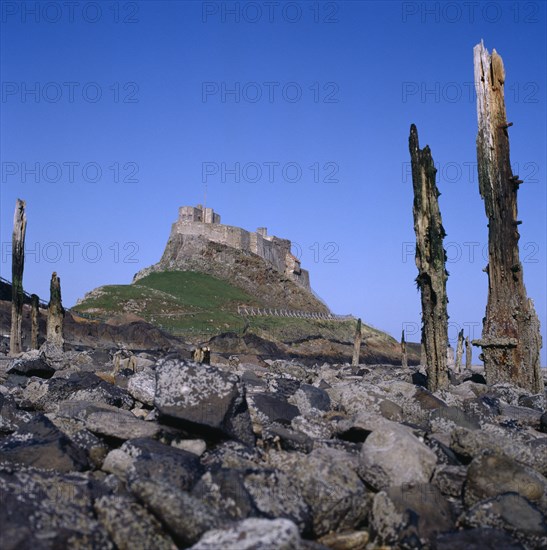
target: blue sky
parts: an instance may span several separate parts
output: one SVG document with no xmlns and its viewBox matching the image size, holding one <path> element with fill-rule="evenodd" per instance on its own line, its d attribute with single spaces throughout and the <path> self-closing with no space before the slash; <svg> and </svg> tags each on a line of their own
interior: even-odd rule
<svg viewBox="0 0 547 550">
<path fill-rule="evenodd" d="M 252 230 L 265 225 L 270 233 L 293 240 L 304 267 L 310 270 L 313 289 L 338 313 L 352 313 L 397 337 L 405 327 L 410 339 L 419 340 L 420 305 L 413 252 L 412 189 L 409 168 L 408 137 L 411 122 L 417 124 L 421 147 L 429 144 L 439 169 L 440 205 L 447 234 L 450 340 L 462 328 L 476 339 L 480 334 L 487 296 L 486 256 L 487 227 L 476 175 L 476 109 L 473 91 L 473 46 L 481 40 L 502 55 L 507 73 L 506 96 L 514 169 L 525 181 L 519 194 L 520 243 L 527 290 L 535 302 L 547 343 L 546 260 L 546 2 L 254 2 L 81 2 L 71 11 L 64 2 L 32 2 L 2 2 L 0 47 L 2 92 L 0 129 L 2 173 L 0 200 L 1 275 L 10 279 L 9 245 L 15 198 L 26 199 L 28 222 L 24 288 L 47 299 L 51 271 L 59 272 L 67 307 L 88 291 L 103 284 L 129 283 L 135 272 L 159 260 L 179 206 L 205 202 L 220 212 L 223 222 Z"/>
</svg>

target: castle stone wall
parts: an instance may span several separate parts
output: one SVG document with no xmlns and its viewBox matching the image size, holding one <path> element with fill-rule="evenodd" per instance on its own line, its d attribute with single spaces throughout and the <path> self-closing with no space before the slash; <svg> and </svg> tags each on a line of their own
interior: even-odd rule
<svg viewBox="0 0 547 550">
<path fill-rule="evenodd" d="M 309 273 L 305 270 L 300 269 L 300 262 L 291 253 L 291 241 L 273 236 L 268 236 L 266 228 L 258 228 L 256 232 L 250 232 L 238 227 L 220 224 L 220 216 L 210 208 L 203 208 L 199 205 L 195 207 L 185 206 L 179 208 L 179 219 L 172 226 L 172 234 L 190 235 L 203 237 L 211 241 L 256 254 L 270 264 L 278 271 L 285 274 L 303 287 L 310 288 Z"/>
</svg>

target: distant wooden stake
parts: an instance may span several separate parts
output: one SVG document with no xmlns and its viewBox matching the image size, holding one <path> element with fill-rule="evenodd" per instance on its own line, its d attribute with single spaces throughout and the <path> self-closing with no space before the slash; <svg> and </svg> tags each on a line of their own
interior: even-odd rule
<svg viewBox="0 0 547 550">
<path fill-rule="evenodd" d="M 401 349 L 402 361 L 401 359 L 402 368 L 406 370 L 408 367 L 407 351 L 406 347 L 405 334 L 403 329 L 401 339 Z"/>
<path fill-rule="evenodd" d="M 416 238 L 416 252 L 415 259 L 418 270 L 417 285 L 421 292 L 422 318 L 422 345 L 425 349 L 428 390 L 433 391 L 448 388 L 447 350 L 448 346 L 448 325 L 446 283 L 448 275 L 445 267 L 446 255 L 443 245 L 445 235 L 438 203 L 439 192 L 436 183 L 436 171 L 429 146 L 420 150 L 416 126 L 412 124 L 410 129 L 409 146 L 411 161 L 414 196 L 413 213 Z"/>
<path fill-rule="evenodd" d="M 462 372 L 462 363 L 463 349 L 464 337 L 464 333 L 463 329 L 459 332 L 458 336 L 456 353 L 455 366 L 455 372 L 460 373 Z"/>
<path fill-rule="evenodd" d="M 31 346 L 30 344 L 31 349 L 38 349 L 39 327 L 39 299 L 36 294 L 32 294 L 31 297 Z"/>
<path fill-rule="evenodd" d="M 48 308 L 47 327 L 47 342 L 61 349 L 62 351 L 64 342 L 63 333 L 63 327 L 64 309 L 62 305 L 61 294 L 60 279 L 55 272 L 52 275 L 50 286 L 50 300 Z"/>
<path fill-rule="evenodd" d="M 24 247 L 27 221 L 25 211 L 26 202 L 17 198 L 14 216 L 12 242 L 12 296 L 11 319 L 10 342 L 10 355 L 16 355 L 22 352 L 22 323 L 23 301 L 23 281 L 24 259 Z"/>
<path fill-rule="evenodd" d="M 478 120 L 477 151 L 479 188 L 488 220 L 488 298 L 481 339 L 472 343 L 481 346 L 487 384 L 511 383 L 535 394 L 543 393 L 544 385 L 540 367 L 540 351 L 542 343 L 537 315 L 532 302 L 527 296 L 523 280 L 523 267 L 519 257 L 517 207 L 518 178 L 512 174 L 509 150 L 509 139 L 504 96 L 505 71 L 502 59 L 494 49 L 490 55 L 482 42 L 474 47 L 474 74 Z"/>
<path fill-rule="evenodd" d="M 472 346 L 468 336 L 465 340 L 466 354 L 466 365 L 465 363 L 466 370 L 471 370 L 472 364 Z"/>
<path fill-rule="evenodd" d="M 357 322 L 354 340 L 354 345 L 352 361 L 352 366 L 358 366 L 360 358 L 360 352 L 362 337 L 362 332 L 361 327 L 362 323 L 360 317 Z"/>
</svg>

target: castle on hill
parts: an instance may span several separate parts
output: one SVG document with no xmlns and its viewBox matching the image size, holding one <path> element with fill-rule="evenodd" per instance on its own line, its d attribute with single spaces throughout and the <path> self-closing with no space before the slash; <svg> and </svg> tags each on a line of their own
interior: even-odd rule
<svg viewBox="0 0 547 550">
<path fill-rule="evenodd" d="M 195 207 L 185 206 L 180 207 L 178 220 L 172 225 L 172 235 L 177 234 L 199 236 L 218 243 L 237 249 L 253 253 L 260 257 L 278 271 L 310 291 L 309 271 L 301 268 L 301 261 L 291 253 L 291 241 L 267 234 L 267 228 L 263 227 L 257 228 L 256 232 L 250 232 L 238 227 L 221 224 L 221 216 L 211 208 L 204 208 L 201 204 Z"/>
</svg>

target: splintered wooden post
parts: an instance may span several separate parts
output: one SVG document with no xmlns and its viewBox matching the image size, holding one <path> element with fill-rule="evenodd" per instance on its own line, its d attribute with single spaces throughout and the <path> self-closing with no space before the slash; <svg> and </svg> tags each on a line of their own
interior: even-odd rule
<svg viewBox="0 0 547 550">
<path fill-rule="evenodd" d="M 438 203 L 439 192 L 436 185 L 436 169 L 428 146 L 420 150 L 416 126 L 412 123 L 410 131 L 409 146 L 411 159 L 414 196 L 413 211 L 416 240 L 416 264 L 419 273 L 416 281 L 421 293 L 422 315 L 422 345 L 425 351 L 426 367 L 428 378 L 427 384 L 430 391 L 447 388 L 449 383 L 447 365 L 448 325 L 446 283 L 448 274 L 445 268 L 446 253 L 443 247 L 443 239 L 445 235 Z"/>
<path fill-rule="evenodd" d="M 472 343 L 481 347 L 487 383 L 492 384 L 503 382 L 514 384 L 533 393 L 541 393 L 545 390 L 540 369 L 540 350 L 542 343 L 539 327 L 539 321 L 532 302 L 527 296 L 523 280 L 523 268 L 519 258 L 517 208 L 517 191 L 521 180 L 511 172 L 508 129 L 504 98 L 505 71 L 502 59 L 494 49 L 491 56 L 482 42 L 474 47 L 474 76 L 477 99 L 478 128 L 477 149 L 479 187 L 488 220 L 488 239 L 489 261 L 486 270 L 488 277 L 488 298 L 481 339 Z"/>
<path fill-rule="evenodd" d="M 457 346 L 456 350 L 455 369 L 456 373 L 462 373 L 462 359 L 463 353 L 464 337 L 464 333 L 463 328 L 458 334 Z"/>
<path fill-rule="evenodd" d="M 362 337 L 362 332 L 361 327 L 362 323 L 360 317 L 357 321 L 354 339 L 354 345 L 352 361 L 352 366 L 358 366 L 360 358 L 360 352 Z"/>
<path fill-rule="evenodd" d="M 406 347 L 405 334 L 404 330 L 402 331 L 401 340 L 401 354 L 402 358 L 401 360 L 402 368 L 406 370 L 408 367 L 407 351 Z"/>
<path fill-rule="evenodd" d="M 471 343 L 468 336 L 465 340 L 466 354 L 466 359 L 465 366 L 466 370 L 471 370 L 472 364 L 472 348 Z"/>
<path fill-rule="evenodd" d="M 11 316 L 10 345 L 10 354 L 15 355 L 21 353 L 22 349 L 22 328 L 23 296 L 24 245 L 27 221 L 25 211 L 26 202 L 17 198 L 14 216 L 12 243 L 12 293 Z"/>
<path fill-rule="evenodd" d="M 62 305 L 61 294 L 60 279 L 55 272 L 53 272 L 50 285 L 50 300 L 48 308 L 47 327 L 47 342 L 61 349 L 62 351 L 64 342 L 63 335 L 63 327 L 64 309 Z"/>
<path fill-rule="evenodd" d="M 30 349 L 38 349 L 39 327 L 39 297 L 35 294 L 31 294 L 31 340 Z"/>
</svg>

